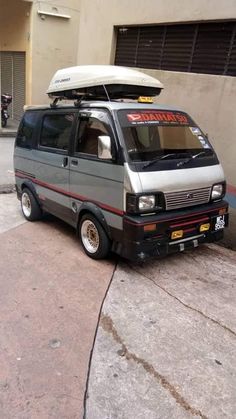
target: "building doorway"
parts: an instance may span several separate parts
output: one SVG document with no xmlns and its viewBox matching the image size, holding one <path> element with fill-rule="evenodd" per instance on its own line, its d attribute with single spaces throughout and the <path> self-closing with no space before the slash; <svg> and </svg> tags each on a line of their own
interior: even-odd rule
<svg viewBox="0 0 236 419">
<path fill-rule="evenodd" d="M 5 51 L 0 53 L 1 77 L 1 93 L 9 93 L 12 97 L 12 102 L 8 109 L 10 117 L 9 126 L 11 121 L 16 123 L 20 120 L 23 113 L 23 107 L 25 103 L 25 52 L 9 52 Z"/>
</svg>

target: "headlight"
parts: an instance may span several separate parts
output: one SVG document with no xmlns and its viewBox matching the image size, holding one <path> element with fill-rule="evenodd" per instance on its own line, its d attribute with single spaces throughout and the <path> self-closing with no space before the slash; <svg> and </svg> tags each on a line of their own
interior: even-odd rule
<svg viewBox="0 0 236 419">
<path fill-rule="evenodd" d="M 212 187 L 211 198 L 212 200 L 216 200 L 222 198 L 224 194 L 224 188 L 223 184 L 217 184 Z"/>
<path fill-rule="evenodd" d="M 157 192 L 154 196 L 154 194 L 141 195 L 143 194 L 133 194 L 127 193 L 126 198 L 126 209 L 127 213 L 135 214 L 139 214 L 152 212 L 157 211 L 162 211 L 164 207 L 164 196 L 162 192 Z"/>
<path fill-rule="evenodd" d="M 153 195 L 142 195 L 144 196 L 140 196 L 139 199 L 138 206 L 140 211 L 152 209 L 155 207 L 155 196 Z"/>
</svg>

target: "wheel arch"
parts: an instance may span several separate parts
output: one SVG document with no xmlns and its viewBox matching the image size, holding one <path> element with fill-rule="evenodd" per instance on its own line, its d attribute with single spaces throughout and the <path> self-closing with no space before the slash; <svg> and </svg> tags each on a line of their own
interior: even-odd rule
<svg viewBox="0 0 236 419">
<path fill-rule="evenodd" d="M 21 196 L 23 191 L 25 188 L 29 189 L 34 196 L 34 197 L 36 200 L 39 206 L 41 207 L 41 204 L 36 191 L 35 185 L 29 180 L 23 180 L 23 181 L 20 186 L 20 196 Z"/>
<path fill-rule="evenodd" d="M 84 214 L 89 213 L 93 215 L 101 225 L 109 238 L 109 239 L 113 239 L 111 237 L 111 232 L 103 213 L 100 207 L 99 208 L 96 204 L 89 202 L 84 202 L 80 207 L 79 209 L 77 223 L 77 234 L 79 231 L 79 225 L 82 218 Z"/>
</svg>

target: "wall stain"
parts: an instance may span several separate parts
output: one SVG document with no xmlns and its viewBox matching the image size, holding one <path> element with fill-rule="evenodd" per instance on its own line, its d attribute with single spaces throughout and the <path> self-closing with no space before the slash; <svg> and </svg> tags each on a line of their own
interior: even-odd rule
<svg viewBox="0 0 236 419">
<path fill-rule="evenodd" d="M 200 410 L 198 410 L 191 406 L 175 388 L 164 376 L 157 371 L 155 369 L 151 364 L 142 358 L 138 357 L 133 353 L 128 350 L 124 343 L 122 339 L 119 335 L 115 327 L 112 319 L 107 315 L 101 314 L 100 325 L 104 331 L 110 334 L 117 343 L 121 345 L 120 353 L 128 360 L 132 360 L 143 367 L 147 373 L 153 376 L 161 385 L 164 388 L 168 391 L 180 406 L 188 412 L 195 416 L 198 415 L 203 419 L 207 419 L 207 416 L 203 414 Z"/>
</svg>

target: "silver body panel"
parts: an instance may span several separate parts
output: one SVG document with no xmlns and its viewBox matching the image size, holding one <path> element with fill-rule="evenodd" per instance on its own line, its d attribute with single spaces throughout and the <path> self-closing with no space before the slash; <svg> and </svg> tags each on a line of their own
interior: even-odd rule
<svg viewBox="0 0 236 419">
<path fill-rule="evenodd" d="M 122 220 L 121 215 L 123 212 L 123 195 L 124 173 L 123 166 L 108 164 L 103 161 L 97 161 L 81 158 L 72 157 L 74 158 L 70 158 L 70 191 L 71 195 L 78 195 L 78 197 L 71 198 L 71 205 L 76 202 L 79 208 L 82 202 L 94 202 L 103 209 L 107 223 L 111 226 L 117 228 L 122 229 Z M 113 211 L 117 211 L 117 214 L 106 210 L 106 208 L 112 207 Z M 78 160 L 78 165 L 74 166 L 71 161 Z"/>
</svg>

